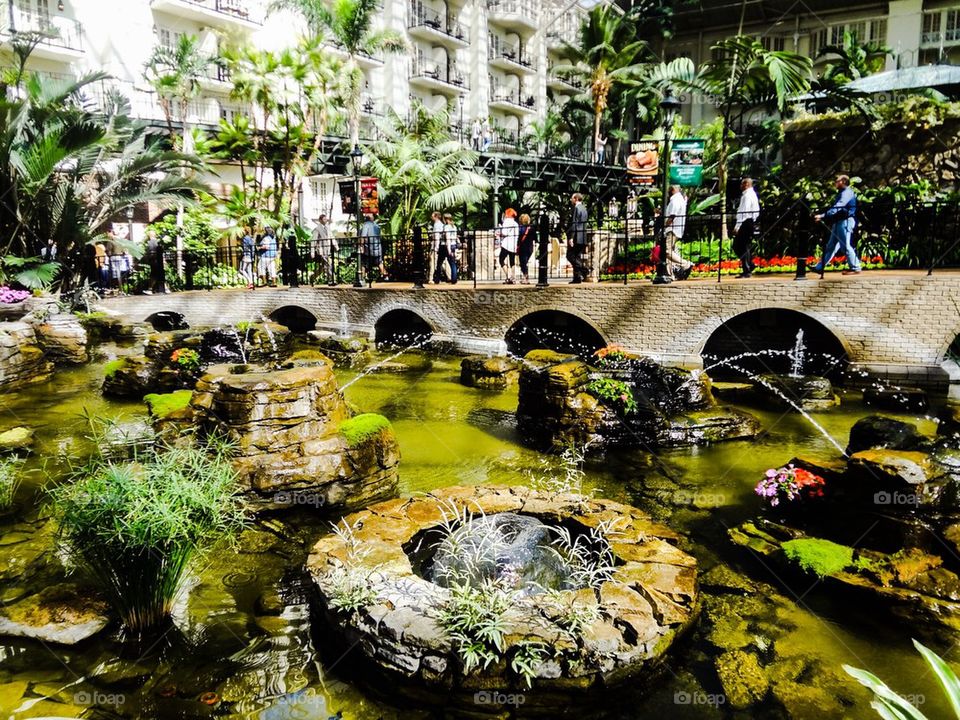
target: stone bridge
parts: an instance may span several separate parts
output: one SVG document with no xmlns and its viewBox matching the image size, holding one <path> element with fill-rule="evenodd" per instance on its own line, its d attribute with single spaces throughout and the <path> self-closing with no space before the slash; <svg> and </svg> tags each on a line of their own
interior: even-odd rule
<svg viewBox="0 0 960 720">
<path fill-rule="evenodd" d="M 837 353 L 845 354 L 851 366 L 876 376 L 945 389 L 955 367 L 947 352 L 960 331 L 960 272 L 941 271 L 929 277 L 920 272 L 882 271 L 851 277 L 830 276 L 802 281 L 774 277 L 735 281 L 697 280 L 656 287 L 650 283 L 559 285 L 540 290 L 532 286 L 434 286 L 421 290 L 390 284 L 372 288 L 328 287 L 270 288 L 182 292 L 164 295 L 119 297 L 104 300 L 101 308 L 131 321 L 143 321 L 162 310 L 181 314 L 191 326 L 214 325 L 268 317 L 280 320 L 295 314 L 316 322 L 317 328 L 342 329 L 371 336 L 381 327 L 414 319 L 429 326 L 435 339 L 448 341 L 461 352 L 502 354 L 510 329 L 530 318 L 559 318 L 596 334 L 598 341 L 617 344 L 668 363 L 702 368 L 704 351 L 724 327 L 727 346 L 741 342 L 745 349 L 765 341 L 782 348 L 791 346 L 798 327 L 805 328 L 809 339 L 817 335 Z"/>
</svg>

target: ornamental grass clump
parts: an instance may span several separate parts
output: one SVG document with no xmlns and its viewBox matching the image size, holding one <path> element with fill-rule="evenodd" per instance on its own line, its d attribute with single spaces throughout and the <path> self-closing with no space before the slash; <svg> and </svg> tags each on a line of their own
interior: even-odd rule
<svg viewBox="0 0 960 720">
<path fill-rule="evenodd" d="M 245 514 L 234 472 L 225 455 L 225 448 L 219 447 L 210 454 L 199 448 L 174 448 L 152 451 L 129 462 L 118 462 L 97 457 L 72 476 L 72 481 L 51 491 L 60 531 L 72 562 L 89 575 L 115 609 L 128 631 L 140 635 L 164 622 L 169 617 L 189 562 L 218 542 L 235 535 L 245 525 Z"/>
<path fill-rule="evenodd" d="M 0 511 L 8 511 L 13 505 L 16 494 L 21 482 L 21 476 L 23 461 L 16 458 L 11 458 L 7 459 L 0 459 Z"/>
</svg>

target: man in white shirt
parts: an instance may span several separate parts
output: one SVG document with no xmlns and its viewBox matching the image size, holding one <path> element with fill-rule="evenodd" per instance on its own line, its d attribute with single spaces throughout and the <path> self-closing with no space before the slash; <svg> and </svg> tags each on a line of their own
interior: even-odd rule
<svg viewBox="0 0 960 720">
<path fill-rule="evenodd" d="M 429 259 L 428 279 L 431 278 L 435 284 L 439 284 L 444 278 L 446 272 L 442 262 L 438 262 L 438 258 L 440 249 L 440 245 L 444 238 L 444 234 L 445 227 L 442 219 L 442 215 L 439 211 L 434 211 L 431 216 L 430 246 Z"/>
<path fill-rule="evenodd" d="M 744 178 L 741 183 L 741 197 L 736 213 L 734 232 L 733 251 L 740 260 L 741 266 L 741 273 L 736 277 L 747 278 L 751 277 L 755 266 L 752 260 L 752 253 L 751 246 L 756 222 L 759 216 L 760 208 L 759 201 L 751 178 Z"/>
<path fill-rule="evenodd" d="M 682 280 L 688 277 L 693 266 L 691 262 L 683 258 L 679 252 L 678 243 L 683 237 L 687 212 L 687 201 L 678 185 L 670 185 L 670 199 L 665 212 L 666 218 L 664 226 L 667 243 L 667 270 L 671 277 Z"/>
<path fill-rule="evenodd" d="M 328 220 L 326 214 L 320 214 L 316 221 L 312 234 L 311 242 L 314 266 L 314 271 L 311 277 L 311 283 L 315 283 L 319 280 L 324 279 L 328 281 L 333 277 L 333 269 L 331 263 L 335 253 L 339 248 L 336 239 L 331 237 Z"/>
</svg>

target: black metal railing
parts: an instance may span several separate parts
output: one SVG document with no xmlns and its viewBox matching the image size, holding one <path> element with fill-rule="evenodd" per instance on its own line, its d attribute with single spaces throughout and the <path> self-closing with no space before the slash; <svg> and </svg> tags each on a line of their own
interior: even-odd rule
<svg viewBox="0 0 960 720">
<path fill-rule="evenodd" d="M 146 253 L 140 260 L 107 245 L 85 247 L 83 252 L 69 260 L 77 274 L 101 291 L 131 293 L 274 285 L 369 285 L 385 281 L 421 284 L 454 279 L 449 257 L 454 259 L 457 280 L 477 283 L 546 280 L 588 280 L 625 281 L 654 275 L 662 228 L 656 211 L 626 217 L 608 217 L 575 227 L 546 214 L 531 217 L 529 232 L 515 226 L 457 230 L 455 235 L 435 235 L 428 226 L 405 235 L 348 236 L 316 240 L 280 240 L 275 252 L 261 252 L 259 242 L 245 248 L 241 242 L 228 242 L 210 250 L 174 249 L 172 240 L 166 238 L 162 252 Z M 932 272 L 937 268 L 960 267 L 960 202 L 933 202 L 895 205 L 883 203 L 864 205 L 854 235 L 855 250 L 866 269 L 911 268 Z M 804 275 L 813 261 L 822 256 L 830 229 L 805 211 L 767 221 L 762 214 L 750 237 L 755 273 L 784 273 Z M 721 240 L 721 216 L 716 213 L 687 216 L 675 247 L 684 265 L 691 264 L 692 277 L 722 277 L 743 272 L 731 237 Z M 825 271 L 846 267 L 844 256 L 829 257 Z"/>
<path fill-rule="evenodd" d="M 411 70 L 410 78 L 427 78 L 466 90 L 470 88 L 465 74 L 458 69 L 454 63 L 443 64 L 436 61 L 427 60 L 422 58 L 415 58 Z"/>
<path fill-rule="evenodd" d="M 460 22 L 450 17 L 444 18 L 438 13 L 424 8 L 411 6 L 409 11 L 408 28 L 426 27 L 460 41 L 468 42 L 465 29 Z"/>
</svg>

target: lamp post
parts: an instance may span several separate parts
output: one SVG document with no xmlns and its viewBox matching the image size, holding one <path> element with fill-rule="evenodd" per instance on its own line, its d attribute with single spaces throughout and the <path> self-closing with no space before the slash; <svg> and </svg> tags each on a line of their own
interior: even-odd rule
<svg viewBox="0 0 960 720">
<path fill-rule="evenodd" d="M 662 183 L 662 203 L 661 220 L 663 225 L 660 231 L 659 242 L 660 250 L 656 276 L 653 281 L 654 284 L 669 284 L 672 280 L 669 274 L 667 260 L 666 221 L 667 217 L 666 210 L 669 199 L 669 193 L 670 181 L 669 177 L 671 145 L 671 132 L 676 115 L 680 107 L 680 102 L 668 91 L 660 104 L 664 129 L 664 141 L 663 152 L 660 162 L 663 174 Z"/>
<path fill-rule="evenodd" d="M 360 195 L 360 171 L 363 157 L 363 153 L 358 144 L 355 144 L 350 154 L 354 176 L 354 185 L 355 195 L 354 199 L 357 230 L 357 240 L 356 244 L 357 262 L 357 267 L 353 287 L 358 288 L 363 287 L 362 276 L 362 263 L 363 259 L 361 251 L 361 230 L 363 221 L 361 200 Z"/>
<path fill-rule="evenodd" d="M 127 238 L 128 242 L 133 242 L 133 229 L 134 209 L 132 206 L 127 208 L 126 213 L 127 222 L 128 226 L 128 236 Z"/>
</svg>

